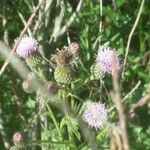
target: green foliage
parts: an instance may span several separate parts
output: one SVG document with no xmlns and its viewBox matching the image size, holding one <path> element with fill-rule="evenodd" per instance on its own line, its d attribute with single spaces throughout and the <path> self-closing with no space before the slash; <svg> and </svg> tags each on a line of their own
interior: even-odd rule
<svg viewBox="0 0 150 150">
<path fill-rule="evenodd" d="M 8 141 L 13 145 L 12 136 L 17 131 L 21 131 L 26 134 L 28 138 L 25 138 L 25 144 L 31 148 L 35 145 L 37 145 L 44 149 L 61 150 L 77 149 L 82 150 L 88 150 L 92 142 L 84 135 L 80 126 L 82 118 L 82 114 L 85 108 L 85 104 L 87 100 L 96 101 L 100 101 L 110 108 L 113 106 L 110 92 L 113 88 L 111 75 L 106 75 L 100 83 L 99 79 L 103 75 L 97 76 L 97 69 L 92 75 L 91 68 L 95 62 L 95 57 L 100 46 L 105 44 L 115 49 L 120 55 L 122 66 L 124 61 L 126 47 L 130 32 L 137 16 L 141 1 L 137 0 L 131 1 L 132 0 L 103 1 L 103 14 L 101 19 L 100 14 L 100 5 L 98 0 L 85 0 L 77 18 L 73 22 L 66 33 L 60 37 L 55 41 L 50 42 L 51 36 L 53 32 L 55 19 L 61 7 L 56 7 L 56 0 L 52 5 L 48 15 L 43 17 L 45 7 L 41 7 L 39 12 L 36 15 L 30 27 L 31 32 L 34 31 L 37 21 L 41 20 L 37 26 L 37 30 L 33 35 L 39 44 L 39 52 L 46 58 L 40 60 L 41 66 L 41 70 L 36 69 L 36 74 L 44 84 L 48 80 L 58 82 L 58 92 L 56 95 L 44 96 L 37 99 L 37 93 L 29 94 L 25 93 L 21 87 L 23 80 L 16 71 L 9 66 L 7 68 L 0 78 L 0 108 L 2 111 L 3 124 L 8 137 Z M 127 97 L 123 104 L 127 118 L 127 131 L 131 150 L 150 150 L 150 113 L 149 111 L 150 107 L 147 103 L 143 106 L 136 108 L 135 113 L 136 117 L 131 118 L 128 114 L 129 110 L 144 96 L 149 93 L 150 83 L 150 17 L 149 0 L 145 0 L 141 16 L 136 29 L 133 35 L 129 49 L 124 75 L 120 82 L 121 86 L 121 96 L 124 97 L 132 90 L 139 81 L 141 81 L 140 85 L 131 95 Z M 8 40 L 9 47 L 13 47 L 14 40 L 19 36 L 24 25 L 18 14 L 19 11 L 23 16 L 26 22 L 34 10 L 32 7 L 37 5 L 37 1 L 23 0 L 2 0 L 0 7 L 0 40 L 5 42 Z M 59 68 L 51 55 L 57 53 L 56 49 L 60 49 L 69 44 L 66 38 L 70 38 L 71 42 L 76 41 L 80 46 L 80 50 L 79 55 L 75 63 Z M 87 133 L 94 131 L 95 140 L 94 142 L 98 143 L 98 147 L 105 150 L 110 149 L 110 132 L 106 123 L 103 127 L 97 130 L 87 127 Z M 66 6 L 62 26 L 66 23 L 72 14 L 77 3 L 69 0 L 65 0 L 64 6 Z M 115 108 L 109 114 L 108 120 L 109 124 L 118 123 L 118 115 Z M 38 124 L 42 125 L 39 131 L 40 136 L 33 138 L 34 129 Z M 2 133 L 0 128 L 0 149 L 4 150 L 4 141 Z M 5 60 L 0 54 L 0 69 Z M 102 32 L 99 31 L 99 26 L 101 20 L 102 22 Z M 64 102 L 70 109 L 63 110 Z M 30 68 L 33 72 L 35 64 Z M 9 37 L 5 40 L 5 33 Z M 73 77 L 71 69 L 75 72 Z M 6 17 L 6 25 L 3 23 Z M 68 74 L 63 73 L 65 69 Z M 57 66 L 57 70 L 53 69 Z M 55 64 L 53 67 L 51 63 Z M 44 73 L 45 78 L 42 77 Z M 23 59 L 25 65 L 27 65 Z"/>
</svg>

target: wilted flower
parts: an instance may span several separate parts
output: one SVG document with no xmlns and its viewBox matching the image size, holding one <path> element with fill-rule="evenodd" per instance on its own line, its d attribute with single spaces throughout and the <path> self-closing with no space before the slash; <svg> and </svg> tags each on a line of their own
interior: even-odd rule
<svg viewBox="0 0 150 150">
<path fill-rule="evenodd" d="M 72 55 L 65 49 L 60 50 L 56 55 L 55 58 L 57 63 L 60 64 L 70 64 L 71 58 L 72 60 Z"/>
<path fill-rule="evenodd" d="M 107 120 L 107 111 L 103 103 L 102 105 L 100 102 L 88 102 L 86 105 L 86 107 L 83 113 L 83 119 L 87 124 L 88 122 L 89 126 L 94 127 L 97 129 L 97 128 L 101 127 L 103 123 Z"/>
<path fill-rule="evenodd" d="M 37 42 L 33 37 L 25 35 L 21 40 L 18 46 L 17 45 L 16 53 L 21 57 L 25 58 L 31 54 L 32 53 L 36 51 L 37 49 Z M 15 40 L 15 45 L 17 41 L 18 40 Z"/>
<path fill-rule="evenodd" d="M 97 56 L 96 57 L 96 61 L 102 71 L 105 73 L 107 72 L 108 73 L 112 73 L 113 65 L 113 61 L 114 61 L 116 69 L 119 70 L 120 68 L 120 60 L 117 53 L 114 51 L 109 47 L 101 47 L 98 52 Z"/>
</svg>

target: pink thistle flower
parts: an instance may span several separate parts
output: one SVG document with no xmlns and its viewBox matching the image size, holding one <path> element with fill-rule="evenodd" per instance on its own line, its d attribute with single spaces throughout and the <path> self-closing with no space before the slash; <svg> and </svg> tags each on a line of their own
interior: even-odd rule
<svg viewBox="0 0 150 150">
<path fill-rule="evenodd" d="M 88 102 L 86 105 L 85 109 L 83 113 L 83 120 L 87 123 L 88 123 L 90 127 L 95 127 L 96 129 L 101 127 L 103 123 L 107 120 L 107 111 L 103 103 L 102 105 L 100 102 Z"/>
<path fill-rule="evenodd" d="M 113 58 L 114 60 L 117 71 L 118 70 L 120 69 L 120 60 L 117 53 L 113 51 L 110 47 L 100 47 L 100 48 L 96 57 L 96 61 L 102 71 L 105 73 L 108 72 L 106 73 L 111 73 L 112 75 L 113 63 Z"/>
<path fill-rule="evenodd" d="M 20 132 L 16 132 L 13 136 L 13 139 L 14 143 L 21 143 L 23 139 L 21 133 Z"/>
<path fill-rule="evenodd" d="M 37 42 L 33 37 L 25 35 L 21 40 L 16 50 L 16 52 L 19 56 L 24 58 L 28 56 L 34 52 L 37 51 Z M 17 41 L 18 40 L 15 40 L 15 44 Z"/>
<path fill-rule="evenodd" d="M 79 53 L 80 48 L 78 43 L 76 42 L 72 42 L 69 46 L 69 52 L 73 55 L 75 55 Z"/>
</svg>

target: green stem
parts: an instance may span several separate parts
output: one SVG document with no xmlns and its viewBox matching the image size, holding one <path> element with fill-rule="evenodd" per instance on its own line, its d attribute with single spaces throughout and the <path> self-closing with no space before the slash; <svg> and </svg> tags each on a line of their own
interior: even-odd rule
<svg viewBox="0 0 150 150">
<path fill-rule="evenodd" d="M 67 99 L 68 93 L 67 88 L 63 88 L 65 89 L 61 89 L 60 94 L 61 99 L 65 102 L 66 106 L 65 108 L 67 108 L 68 103 Z M 69 148 L 73 149 L 72 148 L 75 147 L 75 143 L 73 133 L 70 127 L 68 125 L 67 128 L 68 134 L 69 142 L 73 143 L 73 147 L 72 146 Z M 68 118 L 68 113 L 65 109 L 64 111 L 65 117 Z"/>
<path fill-rule="evenodd" d="M 59 126 L 55 117 L 50 107 L 47 103 L 46 101 L 45 104 L 49 112 L 49 115 L 52 119 L 56 128 L 57 132 L 59 136 L 59 138 L 60 136 L 62 140 L 62 135 L 60 130 L 59 127 Z"/>
</svg>

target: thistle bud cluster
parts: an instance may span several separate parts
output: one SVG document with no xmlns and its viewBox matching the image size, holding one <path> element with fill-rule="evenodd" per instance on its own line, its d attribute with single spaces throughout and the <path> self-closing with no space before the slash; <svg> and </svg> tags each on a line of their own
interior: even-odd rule
<svg viewBox="0 0 150 150">
<path fill-rule="evenodd" d="M 68 47 L 64 47 L 64 48 L 58 51 L 55 57 L 55 58 L 57 65 L 54 72 L 54 77 L 55 79 L 58 84 L 70 84 L 71 80 L 72 82 L 73 74 L 73 70 L 71 64 L 75 57 L 78 55 L 79 51 L 79 45 L 75 42 L 71 43 Z"/>
</svg>

